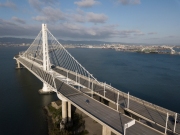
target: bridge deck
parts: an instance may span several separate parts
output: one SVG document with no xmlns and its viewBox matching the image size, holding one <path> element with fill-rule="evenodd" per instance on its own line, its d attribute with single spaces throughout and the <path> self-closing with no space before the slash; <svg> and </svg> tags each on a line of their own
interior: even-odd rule
<svg viewBox="0 0 180 135">
<path fill-rule="evenodd" d="M 166 121 L 167 113 L 165 110 L 163 113 L 163 111 L 156 108 L 157 106 L 152 104 L 152 106 L 146 105 L 142 99 L 141 103 L 130 99 L 129 108 L 131 110 L 136 113 L 137 113 L 143 117 L 144 117 L 150 120 L 148 121 L 153 121 L 153 122 L 158 124 L 164 127 L 166 126 Z M 111 90 L 108 88 L 106 88 L 105 91 L 105 97 L 109 99 L 115 103 L 117 102 L 117 92 L 115 92 Z M 104 94 L 104 88 L 102 85 L 98 84 L 93 84 L 93 91 L 99 93 L 103 98 Z M 172 120 L 174 116 L 171 114 L 168 120 L 167 128 L 172 131 L 173 131 L 174 127 L 174 123 Z M 127 105 L 127 98 L 121 95 L 119 96 L 119 100 L 118 102 L 120 103 L 121 107 L 126 107 Z M 84 86 L 88 87 L 88 79 L 80 78 L 80 84 L 84 85 Z M 53 70 L 65 76 L 67 76 L 67 72 L 63 70 L 56 68 L 53 69 Z M 76 80 L 76 76 L 74 73 L 68 72 L 68 77 L 73 80 L 75 81 Z M 180 134 L 180 123 L 177 123 L 176 126 L 176 133 Z M 178 119 L 180 119 L 179 117 Z"/>
<path fill-rule="evenodd" d="M 56 85 L 57 90 L 63 95 L 74 103 L 78 106 L 104 123 L 117 131 L 121 133 L 123 133 L 123 125 L 131 120 L 131 119 L 124 115 L 104 105 L 100 103 L 88 96 L 79 91 L 78 91 L 65 83 L 57 79 L 55 79 Z M 151 135 L 162 134 L 155 131 L 140 123 L 136 122 L 136 124 L 127 130 L 127 135 L 140 135 L 138 134 L 145 135 Z M 89 100 L 89 104 L 86 103 L 86 100 Z"/>
<path fill-rule="evenodd" d="M 100 103 L 72 87 L 61 81 L 62 80 L 55 79 L 57 90 L 63 95 L 70 100 L 75 104 L 85 111 L 91 115 L 95 117 L 104 123 L 108 125 L 115 130 L 120 133 L 123 133 L 123 125 L 131 120 L 130 118 L 106 106 Z M 34 73 L 35 74 L 40 77 L 52 86 L 54 87 L 54 83 L 51 81 L 53 80 L 51 75 L 43 71 L 42 68 L 40 68 L 35 65 L 33 65 L 24 59 L 22 58 L 18 58 L 18 59 L 23 65 L 27 67 L 27 69 Z M 131 127 L 127 129 L 127 135 L 152 135 L 159 135 L 163 133 L 161 133 L 156 131 L 136 121 L 136 124 Z M 88 105 L 85 101 L 88 99 L 90 102 Z"/>
</svg>

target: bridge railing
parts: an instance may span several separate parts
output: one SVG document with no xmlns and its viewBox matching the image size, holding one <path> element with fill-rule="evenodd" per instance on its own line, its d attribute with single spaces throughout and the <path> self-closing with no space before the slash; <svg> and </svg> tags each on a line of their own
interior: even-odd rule
<svg viewBox="0 0 180 135">
<path fill-rule="evenodd" d="M 76 72 L 69 70 L 66 69 L 62 67 L 57 66 L 57 68 L 65 71 L 74 75 L 76 75 Z M 80 77 L 86 80 L 88 80 L 89 78 L 85 76 L 84 76 L 81 74 L 77 73 L 78 77 Z M 90 82 L 94 82 L 99 83 L 98 81 L 93 78 L 91 78 L 90 77 Z"/>
<path fill-rule="evenodd" d="M 110 85 L 106 84 L 106 87 L 113 91 L 114 92 L 118 94 L 118 93 L 122 96 L 126 98 L 128 98 L 128 94 L 119 90 L 115 88 Z"/>
<path fill-rule="evenodd" d="M 160 111 L 164 113 L 170 113 L 168 114 L 173 115 L 176 113 L 172 111 L 159 106 L 144 100 L 138 98 L 131 95 L 130 94 L 130 99 L 131 99 L 140 103 L 144 105 L 152 108 Z"/>
<path fill-rule="evenodd" d="M 152 108 L 155 109 L 156 109 L 164 113 L 168 113 L 167 112 L 171 115 L 173 115 L 171 116 L 175 115 L 175 112 L 172 111 L 159 106 L 149 102 L 136 97 L 131 95 L 129 95 L 129 97 L 130 99 L 140 103 L 147 106 Z M 117 89 L 109 85 L 107 85 L 108 87 L 109 88 L 115 92 L 118 93 L 125 98 L 128 98 L 128 94 L 124 92 L 120 91 Z"/>
</svg>

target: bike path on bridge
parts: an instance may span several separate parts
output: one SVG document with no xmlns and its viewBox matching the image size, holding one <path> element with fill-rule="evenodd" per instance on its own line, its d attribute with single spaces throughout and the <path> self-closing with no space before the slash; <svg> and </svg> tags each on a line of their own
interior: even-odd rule
<svg viewBox="0 0 180 135">
<path fill-rule="evenodd" d="M 82 109 L 86 111 L 88 113 L 104 123 L 113 129 L 122 134 L 123 132 L 123 125 L 128 122 L 132 120 L 132 119 L 108 107 L 86 95 L 72 87 L 61 81 L 62 80 L 55 79 L 56 85 L 58 91 L 72 102 Z M 28 70 L 37 76 L 44 80 L 53 87 L 54 87 L 53 78 L 50 74 L 42 70 L 42 68 L 32 64 L 22 58 L 17 58 Z M 159 132 L 140 123 L 136 121 L 136 124 L 131 127 L 127 129 L 127 135 L 140 135 L 138 134 L 145 135 L 159 135 L 163 134 Z M 85 101 L 88 99 L 89 100 L 89 104 L 88 105 Z"/>
</svg>

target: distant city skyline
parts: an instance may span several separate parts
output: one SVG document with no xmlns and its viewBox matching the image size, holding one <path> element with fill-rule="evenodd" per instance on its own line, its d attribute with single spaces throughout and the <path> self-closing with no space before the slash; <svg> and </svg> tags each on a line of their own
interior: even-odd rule
<svg viewBox="0 0 180 135">
<path fill-rule="evenodd" d="M 96 40 L 108 42 L 142 43 L 149 44 L 163 44 L 180 45 L 180 0 L 27 0 L 23 1 L 15 0 L 1 0 L 0 5 L 0 37 L 10 37 L 35 38 L 41 29 L 41 23 L 47 23 L 48 27 L 53 34 L 56 38 L 66 40 Z"/>
</svg>

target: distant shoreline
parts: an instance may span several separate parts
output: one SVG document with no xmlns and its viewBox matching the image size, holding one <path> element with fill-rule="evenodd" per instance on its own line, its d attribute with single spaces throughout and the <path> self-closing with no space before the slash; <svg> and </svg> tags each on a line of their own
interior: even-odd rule
<svg viewBox="0 0 180 135">
<path fill-rule="evenodd" d="M 179 51 L 176 51 L 172 49 L 174 47 L 168 46 L 167 46 L 164 48 L 157 46 L 153 47 L 155 46 L 151 47 L 146 47 L 142 48 L 142 46 L 140 47 L 135 46 L 133 49 L 130 45 L 129 47 L 131 48 L 126 47 L 128 48 L 126 48 L 111 46 L 106 47 L 102 46 L 78 46 L 68 45 L 64 45 L 64 46 L 67 50 L 68 48 L 71 49 L 77 48 L 88 49 L 111 49 L 116 51 L 125 52 L 132 52 L 136 53 L 149 54 L 160 54 L 175 55 L 180 55 L 180 51 L 180 47 L 177 47 L 178 50 L 179 48 Z M 13 46 L 9 45 L 11 46 L 0 46 L 1 47 L 27 47 L 27 48 L 30 46 L 26 46 L 20 45 L 16 46 L 12 45 Z"/>
</svg>

